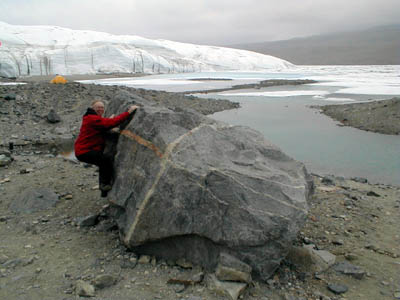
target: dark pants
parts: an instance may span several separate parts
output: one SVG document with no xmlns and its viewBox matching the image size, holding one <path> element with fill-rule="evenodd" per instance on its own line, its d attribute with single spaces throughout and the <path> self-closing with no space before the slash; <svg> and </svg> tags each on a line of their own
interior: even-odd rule
<svg viewBox="0 0 400 300">
<path fill-rule="evenodd" d="M 89 164 L 93 164 L 99 167 L 99 183 L 108 185 L 112 183 L 111 182 L 113 174 L 113 162 L 111 158 L 98 151 L 90 151 L 88 152 L 78 156 L 77 157 L 78 160 Z"/>
</svg>

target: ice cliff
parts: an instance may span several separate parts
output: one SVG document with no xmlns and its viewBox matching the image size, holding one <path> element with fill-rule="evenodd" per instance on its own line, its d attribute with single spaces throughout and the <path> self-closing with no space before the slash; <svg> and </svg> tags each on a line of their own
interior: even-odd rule
<svg viewBox="0 0 400 300">
<path fill-rule="evenodd" d="M 114 35 L 102 32 L 75 30 L 53 26 L 18 26 L 0 22 L 0 77 L 16 77 L 34 75 L 42 75 L 61 74 L 65 75 L 78 74 L 91 74 L 120 72 L 125 73 L 168 73 L 214 71 L 259 71 L 283 69 L 293 66 L 290 62 L 274 57 L 243 50 L 227 48 L 181 43 L 164 40 L 153 40 L 131 35 Z"/>
</svg>

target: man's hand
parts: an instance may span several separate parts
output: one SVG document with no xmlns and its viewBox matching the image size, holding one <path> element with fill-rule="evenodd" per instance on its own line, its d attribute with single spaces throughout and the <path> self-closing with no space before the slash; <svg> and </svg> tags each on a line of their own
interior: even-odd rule
<svg viewBox="0 0 400 300">
<path fill-rule="evenodd" d="M 131 113 L 135 111 L 135 110 L 139 108 L 139 106 L 135 105 L 133 105 L 128 108 L 128 112 Z"/>
</svg>

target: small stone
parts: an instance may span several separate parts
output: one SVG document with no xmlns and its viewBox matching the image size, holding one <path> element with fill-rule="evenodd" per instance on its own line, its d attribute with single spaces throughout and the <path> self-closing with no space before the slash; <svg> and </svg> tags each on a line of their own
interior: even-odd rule
<svg viewBox="0 0 400 300">
<path fill-rule="evenodd" d="M 315 279 L 319 280 L 323 280 L 326 278 L 324 276 L 318 273 L 315 273 L 314 278 L 315 276 Z"/>
<path fill-rule="evenodd" d="M 246 283 L 228 282 L 219 281 L 214 275 L 210 275 L 207 281 L 207 286 L 208 284 L 209 289 L 213 290 L 219 294 L 221 294 L 227 296 L 232 300 L 237 300 L 244 291 L 246 289 L 247 285 Z"/>
<path fill-rule="evenodd" d="M 117 277 L 107 274 L 97 275 L 93 282 L 92 282 L 94 286 L 98 289 L 101 289 L 115 285 L 117 282 Z"/>
<path fill-rule="evenodd" d="M 51 109 L 48 114 L 47 117 L 47 121 L 50 123 L 57 123 L 61 121 L 61 120 L 60 116 L 56 113 L 54 109 Z"/>
<path fill-rule="evenodd" d="M 188 297 L 187 300 L 203 300 L 203 298 L 198 296 L 189 295 L 189 299 Z"/>
<path fill-rule="evenodd" d="M 202 272 L 193 272 L 187 273 L 186 272 L 178 275 L 171 278 L 166 282 L 169 284 L 177 284 L 192 285 L 200 283 L 203 279 L 204 277 L 204 273 Z"/>
<path fill-rule="evenodd" d="M 176 293 L 182 293 L 185 289 L 186 288 L 184 284 L 175 284 L 174 283 L 173 288 Z"/>
<path fill-rule="evenodd" d="M 16 100 L 16 96 L 17 98 L 16 94 L 12 93 L 8 94 L 5 96 L 4 97 L 5 100 Z"/>
<path fill-rule="evenodd" d="M 345 258 L 350 261 L 353 261 L 358 259 L 358 256 L 355 254 L 351 253 L 347 253 L 346 255 L 345 253 Z"/>
<path fill-rule="evenodd" d="M 340 239 L 336 239 L 338 240 L 334 240 L 331 242 L 335 245 L 343 245 L 344 243 L 344 241 Z"/>
<path fill-rule="evenodd" d="M 353 177 L 355 178 L 351 178 L 351 180 L 361 183 L 368 183 L 368 180 L 366 178 L 358 177 Z"/>
<path fill-rule="evenodd" d="M 338 263 L 333 266 L 333 269 L 338 272 L 346 275 L 350 275 L 355 278 L 358 279 L 362 279 L 364 276 L 366 272 L 359 267 L 351 264 L 345 261 L 345 262 Z"/>
<path fill-rule="evenodd" d="M 9 257 L 3 254 L 1 254 L 0 257 L 0 263 L 1 265 L 8 261 L 9 259 Z"/>
<path fill-rule="evenodd" d="M 327 286 L 329 290 L 336 294 L 340 294 L 345 293 L 348 291 L 348 287 L 344 285 L 338 284 L 328 284 L 328 286 Z"/>
<path fill-rule="evenodd" d="M 382 197 L 380 195 L 373 191 L 369 191 L 367 194 L 367 196 L 380 197 Z"/>
<path fill-rule="evenodd" d="M 325 184 L 326 185 L 335 185 L 335 182 L 333 177 L 331 176 L 326 176 L 322 178 L 321 183 Z"/>
<path fill-rule="evenodd" d="M 75 221 L 76 224 L 81 227 L 89 227 L 94 226 L 98 223 L 98 219 L 99 215 L 97 214 L 93 214 L 95 215 L 90 215 L 82 217 L 76 218 Z"/>
<path fill-rule="evenodd" d="M 183 258 L 181 258 L 176 261 L 176 263 L 177 265 L 185 269 L 189 269 L 194 267 L 193 266 L 192 263 Z"/>
<path fill-rule="evenodd" d="M 369 249 L 375 251 L 379 251 L 380 249 L 380 247 L 374 244 L 368 244 L 364 247 L 367 249 Z"/>
<path fill-rule="evenodd" d="M 0 216 L 0 222 L 5 222 L 9 219 L 11 218 L 7 216 Z"/>
<path fill-rule="evenodd" d="M 11 179 L 7 177 L 7 178 L 2 179 L 4 180 L 0 180 L 0 183 L 4 183 L 12 181 L 11 180 Z"/>
<path fill-rule="evenodd" d="M 400 291 L 396 291 L 395 293 L 394 291 L 394 298 L 396 299 L 400 299 Z"/>
<path fill-rule="evenodd" d="M 151 257 L 147 255 L 141 255 L 138 261 L 139 264 L 149 264 L 151 260 Z"/>
<path fill-rule="evenodd" d="M 70 200 L 74 198 L 73 197 L 71 194 L 69 194 L 64 197 L 66 200 Z"/>
<path fill-rule="evenodd" d="M 137 261 L 137 258 L 135 257 L 131 257 L 130 259 L 129 257 L 129 261 L 132 263 L 135 263 L 136 265 Z"/>
<path fill-rule="evenodd" d="M 82 280 L 78 280 L 76 283 L 76 290 L 75 288 L 76 293 L 78 296 L 87 297 L 94 297 L 95 295 L 95 287 L 90 284 Z"/>
</svg>

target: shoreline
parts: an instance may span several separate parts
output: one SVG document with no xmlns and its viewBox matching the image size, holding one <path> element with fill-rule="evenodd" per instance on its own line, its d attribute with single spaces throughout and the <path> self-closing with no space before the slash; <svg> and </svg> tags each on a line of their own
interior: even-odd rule
<svg viewBox="0 0 400 300">
<path fill-rule="evenodd" d="M 364 102 L 341 104 L 335 104 L 316 106 L 309 106 L 312 108 L 320 110 L 320 112 L 341 123 L 339 126 L 348 126 L 360 129 L 360 130 L 369 131 L 382 134 L 396 135 L 400 135 L 400 97 L 394 97 L 394 98 L 382 100 L 375 100 Z"/>
</svg>

